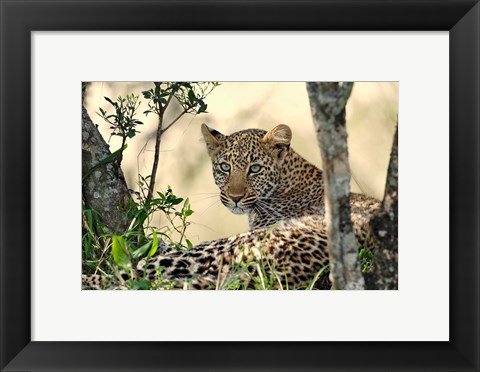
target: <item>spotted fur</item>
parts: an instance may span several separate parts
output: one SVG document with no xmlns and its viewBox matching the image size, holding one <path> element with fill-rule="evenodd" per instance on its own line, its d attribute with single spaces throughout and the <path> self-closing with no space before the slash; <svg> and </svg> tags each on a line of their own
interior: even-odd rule
<svg viewBox="0 0 480 372">
<path fill-rule="evenodd" d="M 281 288 L 304 289 L 312 282 L 316 274 L 328 265 L 328 257 L 326 249 L 326 236 L 323 232 L 315 233 L 315 227 L 322 223 L 319 216 L 308 216 L 297 219 L 282 222 L 273 229 L 261 228 L 256 230 L 231 237 L 203 243 L 184 251 L 170 251 L 156 257 L 147 264 L 147 270 L 161 267 L 164 278 L 175 282 L 175 288 L 204 289 L 220 289 L 236 274 L 235 267 L 251 264 L 250 273 L 258 276 L 260 268 L 256 265 L 260 262 L 264 263 L 261 270 L 263 275 L 273 275 Z M 248 287 L 250 278 L 248 274 L 241 272 L 241 280 L 244 286 Z M 155 279 L 155 271 L 149 270 L 147 277 L 151 280 Z M 144 264 L 142 261 L 139 265 L 139 270 L 143 270 Z"/>
</svg>

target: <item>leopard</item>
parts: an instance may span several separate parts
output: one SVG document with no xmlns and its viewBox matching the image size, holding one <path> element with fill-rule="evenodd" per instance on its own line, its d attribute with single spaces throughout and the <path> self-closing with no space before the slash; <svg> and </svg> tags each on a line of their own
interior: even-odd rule
<svg viewBox="0 0 480 372">
<path fill-rule="evenodd" d="M 291 149 L 292 131 L 289 126 L 282 124 L 276 126 L 268 132 L 260 129 L 246 129 L 227 136 L 203 124 L 201 129 L 211 161 L 214 180 L 220 191 L 220 201 L 234 214 L 247 214 L 250 230 L 271 225 L 282 220 L 311 215 L 325 216 L 323 171 Z M 353 221 L 359 228 L 367 221 L 372 212 L 379 207 L 379 201 L 363 194 L 351 193 L 350 197 Z"/>
<path fill-rule="evenodd" d="M 169 246 L 160 240 L 158 252 L 153 257 L 141 259 L 136 268 L 137 275 L 155 282 L 159 277 L 172 288 L 183 289 L 224 289 L 233 280 L 239 281 L 241 289 L 250 289 L 255 274 L 267 275 L 275 281 L 277 289 L 331 289 L 331 283 L 328 276 L 329 263 L 327 229 L 325 219 L 325 210 L 323 172 L 291 148 L 292 130 L 285 124 L 277 125 L 269 131 L 258 129 L 246 129 L 226 135 L 202 123 L 201 132 L 211 161 L 213 178 L 219 190 L 221 203 L 233 213 L 248 216 L 249 231 L 237 235 L 201 243 L 191 248 L 180 250 Z M 369 218 L 380 206 L 379 201 L 366 195 L 351 193 L 351 208 L 353 225 L 358 242 L 368 242 L 368 224 Z M 85 289 L 105 288 L 108 278 L 97 276 L 82 277 Z M 123 288 L 110 282 L 110 288 Z"/>
</svg>

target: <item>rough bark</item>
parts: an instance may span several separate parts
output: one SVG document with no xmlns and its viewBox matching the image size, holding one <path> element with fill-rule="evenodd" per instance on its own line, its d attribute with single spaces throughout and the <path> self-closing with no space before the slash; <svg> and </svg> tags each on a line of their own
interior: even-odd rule
<svg viewBox="0 0 480 372">
<path fill-rule="evenodd" d="M 127 217 L 126 210 L 130 197 L 123 173 L 119 166 L 117 161 L 112 161 L 101 166 L 82 181 L 82 194 L 85 207 L 93 209 L 99 213 L 106 232 L 114 234 L 121 234 L 128 228 L 129 222 Z M 82 106 L 82 178 L 95 166 L 111 154 L 109 147 L 90 118 L 84 106 Z"/>
<path fill-rule="evenodd" d="M 345 108 L 354 83 L 339 83 L 333 82 L 325 83 L 307 82 L 307 89 L 311 108 L 322 158 L 325 183 L 325 199 L 327 231 L 329 241 L 330 275 L 334 289 L 364 289 L 365 285 L 358 256 L 358 248 L 351 220 L 350 195 L 350 173 L 348 159 L 347 135 L 345 124 Z"/>
<path fill-rule="evenodd" d="M 367 277 L 367 285 L 368 289 L 378 289 L 391 290 L 398 289 L 398 123 L 395 134 L 387 174 L 386 184 L 382 207 L 370 220 L 370 233 L 374 243 L 375 257 L 375 261 L 373 274 Z"/>
</svg>

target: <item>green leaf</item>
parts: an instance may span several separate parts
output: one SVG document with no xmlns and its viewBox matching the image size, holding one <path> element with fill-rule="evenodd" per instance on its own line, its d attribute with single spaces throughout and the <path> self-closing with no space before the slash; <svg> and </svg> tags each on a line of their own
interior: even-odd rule
<svg viewBox="0 0 480 372">
<path fill-rule="evenodd" d="M 116 264 L 121 268 L 125 270 L 130 270 L 132 266 L 126 250 L 127 249 L 125 241 L 122 236 L 114 235 L 112 238 L 112 255 Z"/>
<path fill-rule="evenodd" d="M 143 278 L 138 278 L 130 283 L 130 289 L 135 290 L 150 290 L 152 286 L 150 282 L 147 279 Z"/>
<path fill-rule="evenodd" d="M 207 104 L 200 104 L 200 108 L 197 111 L 198 114 L 206 112 L 207 106 Z"/>
<path fill-rule="evenodd" d="M 116 106 L 116 104 L 109 98 L 105 96 L 104 95 L 104 99 L 108 101 L 111 105 Z"/>
<path fill-rule="evenodd" d="M 189 249 L 193 247 L 193 245 L 190 240 L 186 239 L 185 239 L 187 246 Z"/>
<path fill-rule="evenodd" d="M 90 210 L 84 210 L 84 215 L 86 216 L 88 228 L 89 228 L 89 232 L 93 234 L 94 229 L 93 226 L 93 218 L 92 211 Z"/>
<path fill-rule="evenodd" d="M 194 94 L 193 90 L 189 90 L 188 93 L 188 97 L 191 104 L 193 104 L 195 102 L 196 98 L 195 94 Z"/>
<path fill-rule="evenodd" d="M 168 201 L 170 201 L 172 205 L 176 205 L 181 203 L 183 200 L 183 198 L 179 198 L 175 197 L 171 200 Z"/>
<path fill-rule="evenodd" d="M 193 210 L 191 210 L 189 200 L 189 198 L 188 197 L 185 201 L 181 211 L 181 215 L 184 217 L 188 217 L 193 214 Z"/>
<path fill-rule="evenodd" d="M 148 257 L 152 257 L 156 252 L 158 249 L 158 238 L 155 230 L 153 228 L 152 231 L 153 238 L 152 243 L 152 247 L 149 252 L 148 255 Z"/>
<path fill-rule="evenodd" d="M 93 270 L 95 270 L 97 268 L 97 264 L 92 262 L 87 262 L 89 261 L 85 262 L 84 261 L 84 265 L 88 267 Z"/>
<path fill-rule="evenodd" d="M 88 170 L 82 178 L 82 182 L 83 182 L 96 170 L 102 166 L 106 164 L 111 162 L 122 154 L 123 152 L 128 146 L 126 143 L 122 148 L 117 150 L 99 162 L 89 170 Z M 116 134 L 111 134 L 114 135 Z"/>
<path fill-rule="evenodd" d="M 315 284 L 318 280 L 319 279 L 321 274 L 327 269 L 329 268 L 329 265 L 326 265 L 320 269 L 316 274 L 314 278 L 307 287 L 306 289 L 308 290 L 312 290 L 313 289 Z"/>
<path fill-rule="evenodd" d="M 128 131 L 127 135 L 129 138 L 133 138 L 134 137 L 136 133 L 135 130 L 132 129 Z"/>
<path fill-rule="evenodd" d="M 143 245 L 132 253 L 132 258 L 135 260 L 137 260 L 145 254 L 150 247 L 151 243 L 150 241 Z"/>
</svg>

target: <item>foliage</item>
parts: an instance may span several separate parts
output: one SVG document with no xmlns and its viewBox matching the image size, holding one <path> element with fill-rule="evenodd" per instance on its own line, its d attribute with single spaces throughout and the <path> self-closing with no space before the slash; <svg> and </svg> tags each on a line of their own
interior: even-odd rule
<svg viewBox="0 0 480 372">
<path fill-rule="evenodd" d="M 153 113 L 160 115 L 164 114 L 162 112 L 170 103 L 173 97 L 176 99 L 183 109 L 183 113 L 196 114 L 206 113 L 207 105 L 205 102 L 206 97 L 211 93 L 213 89 L 220 85 L 220 83 L 214 82 L 200 82 L 196 83 L 184 82 L 155 82 L 155 88 L 142 92 L 144 98 L 149 100 L 148 103 L 149 109 L 143 112 L 146 115 Z"/>
<path fill-rule="evenodd" d="M 166 218 L 169 224 L 160 229 L 159 231 L 163 238 L 167 240 L 171 246 L 178 248 L 184 247 L 183 242 L 185 241 L 186 247 L 192 247 L 192 243 L 185 236 L 186 229 L 191 224 L 187 219 L 193 214 L 188 197 L 185 199 L 174 195 L 170 186 L 168 186 L 166 192 L 157 192 L 157 197 L 147 200 L 148 190 L 148 180 L 151 176 L 143 177 L 140 174 L 139 187 L 139 191 L 130 190 L 133 196 L 133 206 L 131 209 L 135 213 L 131 216 L 134 221 L 143 220 L 143 227 L 150 228 L 154 213 L 161 212 Z M 177 232 L 180 237 L 176 240 L 172 240 L 172 232 Z"/>
<path fill-rule="evenodd" d="M 364 245 L 364 246 L 360 248 L 359 252 L 359 256 L 361 267 L 361 271 L 364 273 L 369 273 L 373 272 L 375 255 L 372 251 L 366 248 L 366 241 Z"/>
<path fill-rule="evenodd" d="M 114 114 L 107 115 L 107 112 L 101 108 L 99 108 L 100 112 L 98 115 L 111 124 L 110 128 L 112 131 L 111 136 L 119 136 L 123 138 L 133 138 L 139 131 L 136 130 L 136 126 L 144 123 L 135 118 L 136 112 L 141 103 L 138 95 L 136 97 L 133 93 L 124 97 L 119 96 L 116 101 L 112 101 L 108 96 L 103 98 L 110 103 L 115 110 Z"/>
<path fill-rule="evenodd" d="M 132 139 L 136 134 L 140 132 L 136 129 L 138 125 L 143 125 L 143 122 L 135 118 L 137 110 L 141 103 L 139 100 L 139 96 L 132 93 L 124 97 L 119 96 L 116 101 L 112 101 L 109 97 L 104 97 L 105 100 L 109 102 L 114 109 L 114 114 L 108 114 L 104 109 L 99 108 L 100 113 L 96 113 L 110 124 L 111 133 L 110 137 L 114 136 L 118 136 L 122 138 L 121 152 L 123 152 L 127 139 L 127 138 Z M 121 161 L 121 155 L 119 158 L 119 164 Z"/>
<path fill-rule="evenodd" d="M 121 235 L 113 235 L 105 233 L 98 213 L 90 209 L 83 209 L 83 225 L 82 248 L 83 273 L 100 273 L 106 276 L 115 276 L 118 282 L 130 289 L 162 289 L 171 288 L 174 283 L 163 281 L 160 269 L 155 280 L 151 282 L 144 278 L 137 278 L 135 269 L 141 260 L 147 260 L 155 254 L 160 247 L 159 242 L 169 242 L 169 246 L 178 249 L 189 249 L 193 244 L 185 237 L 185 231 L 189 224 L 188 219 L 193 213 L 188 199 L 177 197 L 169 187 L 165 193 L 158 192 L 158 198 L 152 199 L 148 205 L 143 204 L 142 194 L 145 195 L 144 187 L 142 192 L 138 192 L 138 201 L 133 202 L 137 208 L 137 213 L 145 212 L 150 218 L 144 229 L 137 229 L 133 223 L 130 229 Z M 154 211 L 160 211 L 166 216 L 169 223 L 160 228 L 151 225 L 151 216 Z M 171 235 L 175 232 L 182 234 L 179 239 L 174 239 Z M 135 213 L 130 217 L 135 218 Z"/>
</svg>

